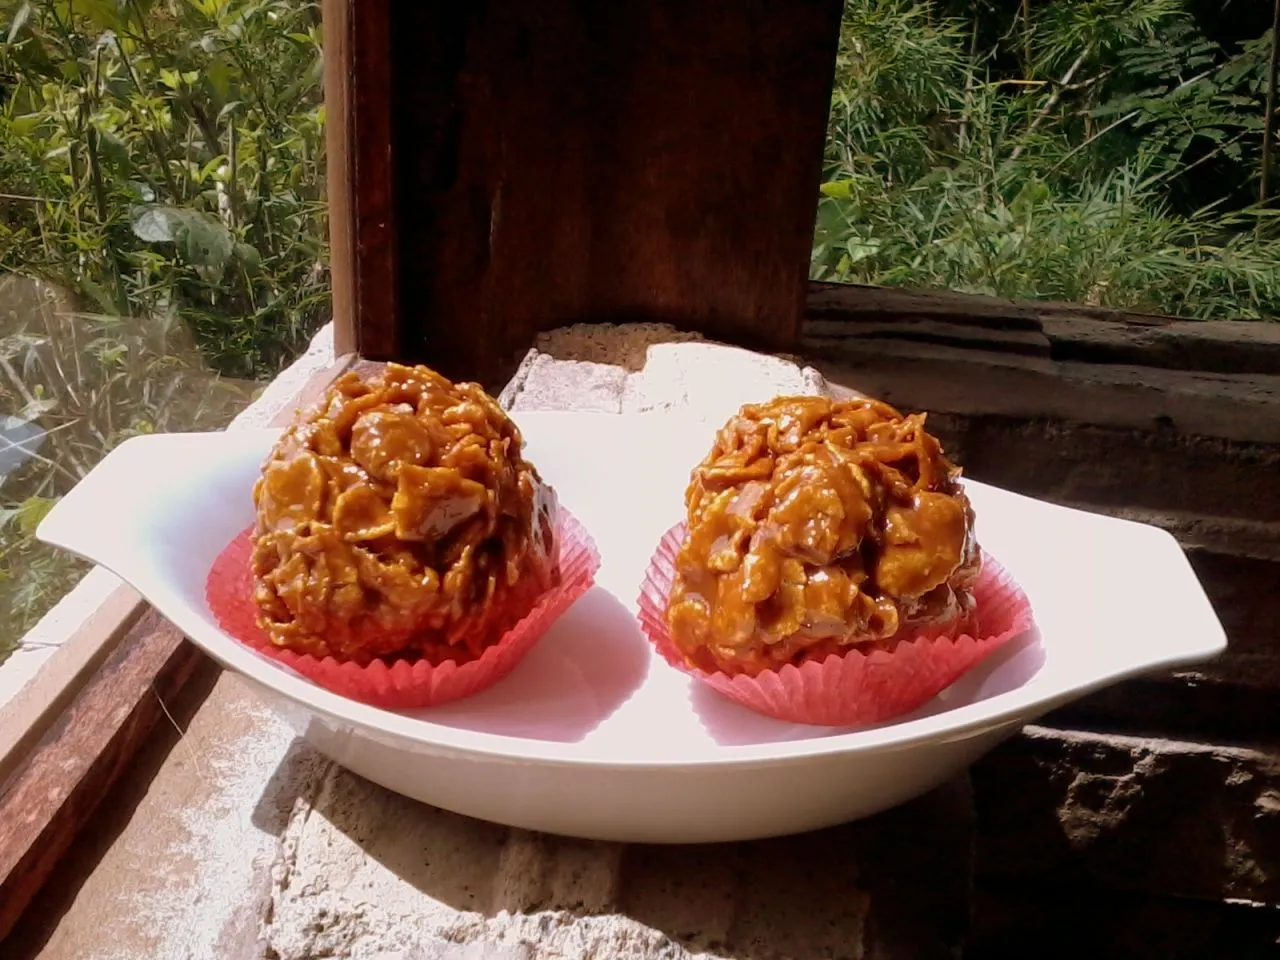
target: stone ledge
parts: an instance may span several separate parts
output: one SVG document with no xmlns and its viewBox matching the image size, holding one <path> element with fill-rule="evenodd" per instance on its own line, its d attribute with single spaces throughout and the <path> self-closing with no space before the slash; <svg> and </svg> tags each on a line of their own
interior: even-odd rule
<svg viewBox="0 0 1280 960">
<path fill-rule="evenodd" d="M 1280 657 L 1273 655 L 1230 655 L 1196 668 L 1145 677 L 1109 686 L 1047 715 L 1042 722 L 1050 727 L 1176 738 L 1190 740 L 1280 742 L 1280 711 L 1276 706 L 1280 693 Z"/>
<path fill-rule="evenodd" d="M 1255 443 L 1280 444 L 1280 375 L 1178 371 L 1133 365 L 1088 364 L 979 349 L 881 339 L 804 337 L 803 353 L 829 381 L 856 384 L 860 390 L 907 407 L 968 415 L 1070 421 L 1150 433 L 1174 431 L 1182 434 Z"/>
<path fill-rule="evenodd" d="M 964 956 L 968 960 L 1078 960 L 1085 957 L 1124 960 L 1263 960 L 1275 957 L 1280 949 L 1280 911 L 1249 904 L 1196 902 L 1176 898 L 1129 894 L 1075 883 L 1029 890 L 1024 884 L 987 887 L 976 896 L 974 931 Z"/>
<path fill-rule="evenodd" d="M 1280 447 L 1240 441 L 1227 441 L 1172 432 L 1153 434 L 1070 421 L 962 414 L 945 405 L 930 407 L 929 423 L 972 478 L 1052 501 L 1092 509 L 1141 512 L 1153 519 L 1182 516 L 1237 521 L 1230 533 L 1251 528 L 1265 539 L 1280 521 Z"/>
<path fill-rule="evenodd" d="M 1280 324 L 1267 321 L 1214 320 L 1200 321 L 1051 302 L 1016 301 L 945 291 L 905 290 L 841 284 L 811 283 L 807 309 L 809 335 L 853 339 L 875 338 L 957 346 L 1090 363 L 1131 365 L 1206 372 L 1280 374 Z"/>
<path fill-rule="evenodd" d="M 264 942 L 273 960 L 315 960 L 336 955 L 357 960 L 426 957 L 454 960 L 502 949 L 523 960 L 601 956 L 616 960 L 707 960 L 738 957 L 941 958 L 956 956 L 968 923 L 970 818 L 967 787 L 961 782 L 871 820 L 793 838 L 706 846 L 625 846 L 548 837 L 488 824 L 416 804 L 333 766 L 312 803 L 297 811 L 282 841 L 283 856 L 276 865 Z"/>
<path fill-rule="evenodd" d="M 1083 889 L 1103 888 L 1204 900 L 1239 899 L 1280 906 L 1280 749 L 1229 745 L 1217 745 L 1033 727 L 976 763 L 971 773 L 979 822 L 979 875 L 983 884 L 1019 884 L 1044 891 L 1054 884 Z"/>
</svg>

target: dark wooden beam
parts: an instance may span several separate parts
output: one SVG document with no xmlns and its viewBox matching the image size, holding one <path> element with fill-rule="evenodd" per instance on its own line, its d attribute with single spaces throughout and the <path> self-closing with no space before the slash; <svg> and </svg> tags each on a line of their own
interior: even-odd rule
<svg viewBox="0 0 1280 960">
<path fill-rule="evenodd" d="M 90 821 L 104 795 L 118 779 L 164 713 L 166 701 L 176 696 L 205 656 L 155 612 L 150 612 L 135 625 L 45 738 L 31 760 L 0 789 L 0 941 L 5 937 L 82 828 Z"/>
<path fill-rule="evenodd" d="M 397 206 L 394 185 L 393 125 L 390 0 L 325 0 L 325 96 L 329 127 L 327 140 L 331 257 L 335 321 L 342 320 L 338 348 L 381 360 L 397 359 L 401 353 L 398 297 Z"/>
<path fill-rule="evenodd" d="M 376 358 L 398 357 L 430 363 L 451 376 L 500 382 L 539 331 L 577 322 L 657 320 L 747 346 L 789 350 L 799 334 L 841 8 L 841 0 L 803 0 L 787 4 L 722 0 L 627 0 L 598 6 L 566 0 L 496 0 L 473 4 L 362 0 L 352 20 L 349 139 L 356 157 L 352 184 L 355 285 L 361 353 Z M 392 257 L 385 242 L 388 229 L 397 237 Z M 398 289 L 387 278 L 398 263 Z"/>
<path fill-rule="evenodd" d="M 147 743 L 154 727 L 206 657 L 149 606 L 140 618 L 126 620 L 121 616 L 91 616 L 85 628 L 98 633 L 81 638 L 85 648 L 75 671 L 43 671 L 32 680 L 32 708 L 3 716 L 24 726 L 7 739 L 31 746 L 25 757 L 7 753 L 4 777 L 0 777 L 0 942 L 47 880 L 60 858 L 92 819 L 103 797 L 128 769 L 138 751 Z M 288 406 L 273 419 L 276 424 L 288 422 L 297 407 L 314 402 L 335 378 L 357 361 L 347 355 L 307 379 Z"/>
</svg>

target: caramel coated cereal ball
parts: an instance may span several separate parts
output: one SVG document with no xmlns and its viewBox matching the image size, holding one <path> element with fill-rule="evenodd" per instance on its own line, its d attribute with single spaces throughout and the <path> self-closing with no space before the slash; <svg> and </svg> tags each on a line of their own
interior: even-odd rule
<svg viewBox="0 0 1280 960">
<path fill-rule="evenodd" d="M 967 628 L 973 615 L 972 587 L 980 570 L 980 552 L 973 535 L 973 511 L 958 480 L 959 472 L 924 427 L 924 415 L 905 416 L 890 406 L 871 399 L 837 400 L 820 397 L 786 397 L 744 408 L 719 431 L 713 449 L 694 471 L 686 494 L 687 534 L 679 552 L 666 615 L 672 638 L 691 663 L 706 670 L 751 674 L 860 647 L 888 646 L 900 638 Z"/>
<path fill-rule="evenodd" d="M 453 383 L 425 367 L 388 364 L 383 372 L 368 378 L 350 372 L 338 379 L 315 407 L 299 415 L 274 447 L 254 488 L 256 523 L 252 564 L 260 621 L 274 644 L 303 653 L 365 663 L 378 657 L 425 657 L 434 663 L 472 660 L 516 622 L 559 578 L 555 495 L 523 457 L 521 433 L 504 411 L 475 383 Z"/>
</svg>

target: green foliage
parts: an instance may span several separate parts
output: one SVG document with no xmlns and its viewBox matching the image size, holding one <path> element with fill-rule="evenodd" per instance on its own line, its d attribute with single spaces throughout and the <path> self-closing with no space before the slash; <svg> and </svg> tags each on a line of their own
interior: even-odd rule
<svg viewBox="0 0 1280 960">
<path fill-rule="evenodd" d="M 14 612 L 0 626 L 0 657 L 83 574 L 83 564 L 33 541 L 39 517 L 118 441 L 141 432 L 218 428 L 246 403 L 257 382 L 274 376 L 322 323 L 328 308 L 320 4 L 293 0 L 0 0 L 0 413 L 39 426 L 38 447 L 18 471 L 0 477 L 0 608 Z"/>
<path fill-rule="evenodd" d="M 214 370 L 233 376 L 269 377 L 294 353 L 321 321 L 328 294 L 324 265 L 323 120 L 318 4 L 283 0 L 84 0 L 35 3 L 0 0 L 0 9 L 10 8 L 7 44 L 0 45 L 0 71 L 13 79 L 0 121 L 0 183 L 10 198 L 0 202 L 0 267 L 70 288 L 98 312 L 132 317 L 171 312 L 191 329 Z"/>
<path fill-rule="evenodd" d="M 1237 202 L 1256 191 L 1269 34 L 1230 52 L 1205 39 L 1179 1 L 1061 0 L 1035 6 L 1031 25 L 1011 15 L 994 47 L 980 50 L 974 14 L 947 16 L 941 5 L 894 0 L 847 0 L 828 147 L 828 176 L 820 199 L 812 269 L 814 277 L 877 284 L 948 288 L 1020 298 L 1049 298 L 1199 317 L 1273 317 L 1280 308 L 1280 251 L 1271 210 Z M 1214 196 L 1197 197 L 1196 170 L 1213 171 Z"/>
</svg>

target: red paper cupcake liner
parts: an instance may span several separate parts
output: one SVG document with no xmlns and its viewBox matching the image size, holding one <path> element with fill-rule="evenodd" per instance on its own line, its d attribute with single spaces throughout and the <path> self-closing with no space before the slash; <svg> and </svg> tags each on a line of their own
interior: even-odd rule
<svg viewBox="0 0 1280 960">
<path fill-rule="evenodd" d="M 565 611 L 592 586 L 601 559 L 591 537 L 572 515 L 560 507 L 558 527 L 561 584 L 542 596 L 536 606 L 478 658 L 460 665 L 450 660 L 436 666 L 424 660 L 379 659 L 363 665 L 330 657 L 321 658 L 274 646 L 258 622 L 251 568 L 252 530 L 246 530 L 235 537 L 215 560 L 206 581 L 206 599 L 222 630 L 239 642 L 330 691 L 375 706 L 390 709 L 416 709 L 436 706 L 475 694 L 505 677 Z"/>
<path fill-rule="evenodd" d="M 984 552 L 982 572 L 974 588 L 980 636 L 941 637 L 899 641 L 891 651 L 850 652 L 762 673 L 754 677 L 707 672 L 688 663 L 671 638 L 665 616 L 667 599 L 675 576 L 675 561 L 686 530 L 683 522 L 666 533 L 651 560 L 638 600 L 641 629 L 668 663 L 750 709 L 786 722 L 842 727 L 870 726 L 909 713 L 932 699 L 996 649 L 1033 626 L 1031 606 L 1023 591 L 997 561 Z"/>
</svg>

